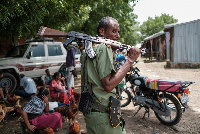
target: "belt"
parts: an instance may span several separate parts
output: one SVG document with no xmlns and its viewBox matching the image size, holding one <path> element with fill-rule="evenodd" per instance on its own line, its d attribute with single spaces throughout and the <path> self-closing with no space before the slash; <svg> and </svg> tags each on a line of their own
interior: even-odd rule
<svg viewBox="0 0 200 134">
<path fill-rule="evenodd" d="M 108 113 L 108 110 L 106 108 L 104 111 L 100 111 L 95 109 L 91 109 L 91 112 L 99 112 L 104 113 Z"/>
<path fill-rule="evenodd" d="M 95 112 L 108 113 L 108 107 L 104 106 L 97 102 L 93 102 L 92 106 L 90 107 L 92 107 L 91 112 Z"/>
<path fill-rule="evenodd" d="M 91 109 L 91 112 L 101 112 L 95 109 Z"/>
</svg>

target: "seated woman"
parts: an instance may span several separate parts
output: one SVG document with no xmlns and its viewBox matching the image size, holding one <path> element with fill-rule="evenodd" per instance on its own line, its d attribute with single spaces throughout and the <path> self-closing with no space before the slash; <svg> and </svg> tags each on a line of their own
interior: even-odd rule
<svg viewBox="0 0 200 134">
<path fill-rule="evenodd" d="M 41 77 L 42 82 L 44 87 L 49 88 L 50 83 L 52 79 L 52 75 L 50 73 L 49 69 L 46 69 L 45 72 L 46 74 Z"/>
<path fill-rule="evenodd" d="M 26 125 L 28 128 L 30 130 L 34 132 L 35 130 L 40 128 L 43 127 L 49 127 L 55 130 L 62 127 L 62 118 L 60 113 L 56 112 L 52 113 L 48 113 L 49 111 L 49 105 L 47 96 L 49 93 L 49 91 L 43 87 L 39 89 L 38 95 L 33 97 L 25 106 L 22 111 L 22 116 Z M 45 113 L 42 112 L 44 111 Z"/>
<path fill-rule="evenodd" d="M 62 79 L 61 78 L 61 73 L 57 72 L 53 75 L 53 80 L 51 81 L 49 89 L 50 89 L 50 92 L 51 98 L 57 101 L 64 103 L 70 103 L 70 99 L 72 99 L 73 91 L 71 87 L 67 87 L 69 88 L 66 90 L 66 86 L 64 80 Z M 60 81 L 62 80 L 62 82 Z M 63 82 L 63 84 L 61 83 Z"/>
</svg>

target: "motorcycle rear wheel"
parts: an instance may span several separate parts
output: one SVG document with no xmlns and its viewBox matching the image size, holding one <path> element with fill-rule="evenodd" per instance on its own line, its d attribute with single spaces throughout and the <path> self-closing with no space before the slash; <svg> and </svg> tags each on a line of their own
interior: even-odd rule
<svg viewBox="0 0 200 134">
<path fill-rule="evenodd" d="M 130 91 L 126 88 L 124 88 L 121 93 L 120 99 L 121 107 L 125 107 L 130 104 L 131 100 L 131 95 Z"/>
<path fill-rule="evenodd" d="M 166 94 L 163 95 L 162 93 L 160 96 L 161 102 L 167 101 L 166 102 L 167 106 L 168 106 L 171 111 L 171 112 L 170 116 L 164 116 L 159 114 L 155 112 L 154 112 L 157 118 L 161 123 L 165 125 L 170 126 L 177 124 L 181 119 L 182 115 L 182 112 L 181 105 L 178 100 L 175 96 L 176 95 L 166 93 Z"/>
</svg>

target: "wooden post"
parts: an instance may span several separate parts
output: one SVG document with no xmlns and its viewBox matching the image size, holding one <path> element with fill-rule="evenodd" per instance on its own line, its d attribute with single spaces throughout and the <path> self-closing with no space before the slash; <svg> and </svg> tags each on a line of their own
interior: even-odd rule
<svg viewBox="0 0 200 134">
<path fill-rule="evenodd" d="M 153 54 L 153 50 L 152 46 L 153 42 L 153 39 L 151 39 L 150 42 L 151 52 L 150 61 L 152 61 Z"/>
</svg>

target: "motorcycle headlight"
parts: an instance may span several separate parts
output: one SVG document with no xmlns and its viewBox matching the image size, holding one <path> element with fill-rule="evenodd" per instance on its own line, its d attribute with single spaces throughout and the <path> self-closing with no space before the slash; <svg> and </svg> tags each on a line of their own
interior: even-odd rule
<svg viewBox="0 0 200 134">
<path fill-rule="evenodd" d="M 134 84 L 140 86 L 141 85 L 141 81 L 139 80 L 134 80 Z"/>
</svg>

